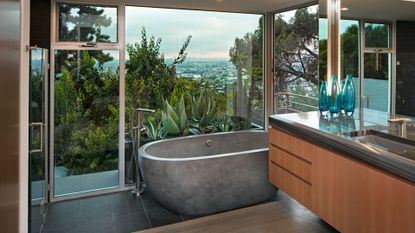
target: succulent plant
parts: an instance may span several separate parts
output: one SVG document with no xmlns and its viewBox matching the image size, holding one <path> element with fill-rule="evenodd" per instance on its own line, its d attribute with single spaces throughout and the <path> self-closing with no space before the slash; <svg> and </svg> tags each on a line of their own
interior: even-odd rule
<svg viewBox="0 0 415 233">
<path fill-rule="evenodd" d="M 233 121 L 231 117 L 225 115 L 220 117 L 216 120 L 216 121 L 214 125 L 214 131 L 217 132 L 227 132 L 239 130 L 239 128 Z"/>
<path fill-rule="evenodd" d="M 150 121 L 146 124 L 144 124 L 145 131 L 148 138 L 149 139 L 154 141 L 159 140 L 161 140 L 165 138 L 167 134 L 164 129 L 160 121 L 158 124 L 154 123 L 151 121 Z"/>
<path fill-rule="evenodd" d="M 173 136 L 185 136 L 189 134 L 189 123 L 186 112 L 185 107 L 183 96 L 179 99 L 181 100 L 176 104 L 175 108 L 172 107 L 167 100 L 164 100 L 162 114 L 162 125 L 166 133 Z"/>
<path fill-rule="evenodd" d="M 192 127 L 197 128 L 203 133 L 212 131 L 214 122 L 216 117 L 216 104 L 214 98 L 210 93 L 205 91 L 197 96 L 192 96 L 191 107 L 192 105 L 191 117 Z"/>
</svg>

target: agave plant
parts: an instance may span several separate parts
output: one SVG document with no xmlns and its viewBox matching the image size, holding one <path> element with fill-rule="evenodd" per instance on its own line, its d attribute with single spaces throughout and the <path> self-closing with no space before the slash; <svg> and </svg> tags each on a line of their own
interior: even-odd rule
<svg viewBox="0 0 415 233">
<path fill-rule="evenodd" d="M 172 107 L 166 99 L 163 104 L 162 117 L 162 125 L 166 133 L 173 136 L 184 136 L 189 134 L 189 123 L 186 112 L 185 107 L 183 96 L 179 99 L 181 100 L 176 104 L 175 108 Z"/>
<path fill-rule="evenodd" d="M 214 125 L 214 131 L 217 132 L 227 132 L 239 130 L 239 126 L 238 128 L 236 125 L 231 118 L 231 117 L 225 115 L 219 118 L 218 118 Z"/>
<path fill-rule="evenodd" d="M 214 98 L 210 93 L 206 92 L 202 92 L 200 95 L 192 97 L 191 105 L 192 107 L 191 115 L 192 127 L 199 129 L 203 133 L 210 132 L 213 128 L 213 124 L 215 120 L 216 112 L 216 104 Z"/>
<path fill-rule="evenodd" d="M 150 121 L 146 124 L 144 124 L 144 126 L 146 134 L 149 139 L 154 141 L 163 139 L 166 137 L 167 133 L 164 129 L 160 121 L 158 124 L 156 124 L 151 121 Z"/>
</svg>

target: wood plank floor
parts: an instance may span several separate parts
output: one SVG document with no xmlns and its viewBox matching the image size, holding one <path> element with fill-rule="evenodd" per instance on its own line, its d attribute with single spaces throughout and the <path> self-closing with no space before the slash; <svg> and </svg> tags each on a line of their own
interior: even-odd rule
<svg viewBox="0 0 415 233">
<path fill-rule="evenodd" d="M 142 231 L 139 233 L 338 233 L 336 230 L 321 220 L 307 209 L 290 198 L 283 198 L 285 199 L 273 202 L 237 210 L 227 212 L 191 220 L 184 222 L 151 229 Z"/>
</svg>

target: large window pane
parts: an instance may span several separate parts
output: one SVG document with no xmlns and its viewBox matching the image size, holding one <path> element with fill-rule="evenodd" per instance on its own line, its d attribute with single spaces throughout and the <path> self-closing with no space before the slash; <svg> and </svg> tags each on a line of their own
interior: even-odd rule
<svg viewBox="0 0 415 233">
<path fill-rule="evenodd" d="M 389 48 L 391 47 L 390 38 L 390 25 L 386 24 L 372 23 L 365 23 L 365 46 L 368 48 Z"/>
<path fill-rule="evenodd" d="M 263 77 L 263 20 L 261 15 L 214 12 L 149 8 L 141 7 L 126 7 L 127 68 L 126 81 L 126 112 L 128 121 L 130 109 L 140 107 L 158 110 L 155 114 L 144 116 L 144 125 L 148 127 L 155 126 L 156 130 L 148 130 L 142 134 L 142 142 L 171 137 L 255 128 L 262 128 L 264 124 Z M 177 127 L 174 122 L 167 123 L 166 118 L 172 117 L 165 111 L 167 104 L 174 106 L 180 104 L 182 96 L 185 110 L 176 112 L 184 118 L 184 125 Z"/>
<path fill-rule="evenodd" d="M 359 107 L 360 103 L 359 98 L 360 100 L 360 69 L 359 58 L 360 54 L 359 45 L 359 21 L 355 20 L 341 20 L 341 73 L 341 77 L 344 81 L 347 75 L 352 75 L 355 88 L 356 107 Z"/>
<path fill-rule="evenodd" d="M 310 6 L 312 7 L 302 8 L 282 13 L 275 15 L 274 30 L 274 39 L 275 43 L 274 50 L 274 108 L 276 114 L 294 112 L 304 112 L 317 110 L 318 99 L 319 65 L 319 44 L 327 44 L 327 40 L 319 41 L 319 23 L 318 6 Z"/>
<path fill-rule="evenodd" d="M 119 76 L 118 72 L 119 56 L 118 51 L 81 51 L 59 50 L 55 52 L 56 64 L 55 68 L 56 74 L 54 88 L 55 103 L 54 132 L 54 173 L 55 185 L 54 190 L 55 196 L 101 189 L 118 186 L 118 147 L 119 113 Z"/>
<path fill-rule="evenodd" d="M 370 53 L 364 56 L 364 93 L 365 98 L 363 103 L 365 107 L 386 112 L 389 110 L 390 96 L 390 83 L 391 61 L 391 55 L 387 53 L 380 54 Z"/>
<path fill-rule="evenodd" d="M 103 7 L 90 5 L 70 4 L 58 4 L 59 27 L 58 28 L 58 41 L 85 42 L 117 42 L 117 7 Z"/>
</svg>

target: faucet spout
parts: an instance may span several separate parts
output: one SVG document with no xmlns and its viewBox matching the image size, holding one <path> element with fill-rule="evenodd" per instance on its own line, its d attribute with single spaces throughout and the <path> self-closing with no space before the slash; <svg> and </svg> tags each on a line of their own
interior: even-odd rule
<svg viewBox="0 0 415 233">
<path fill-rule="evenodd" d="M 388 121 L 391 125 L 394 124 L 398 124 L 399 126 L 399 133 L 402 138 L 407 138 L 407 127 L 411 125 L 410 123 L 411 121 L 409 119 L 405 118 L 393 118 L 388 120 Z"/>
</svg>

